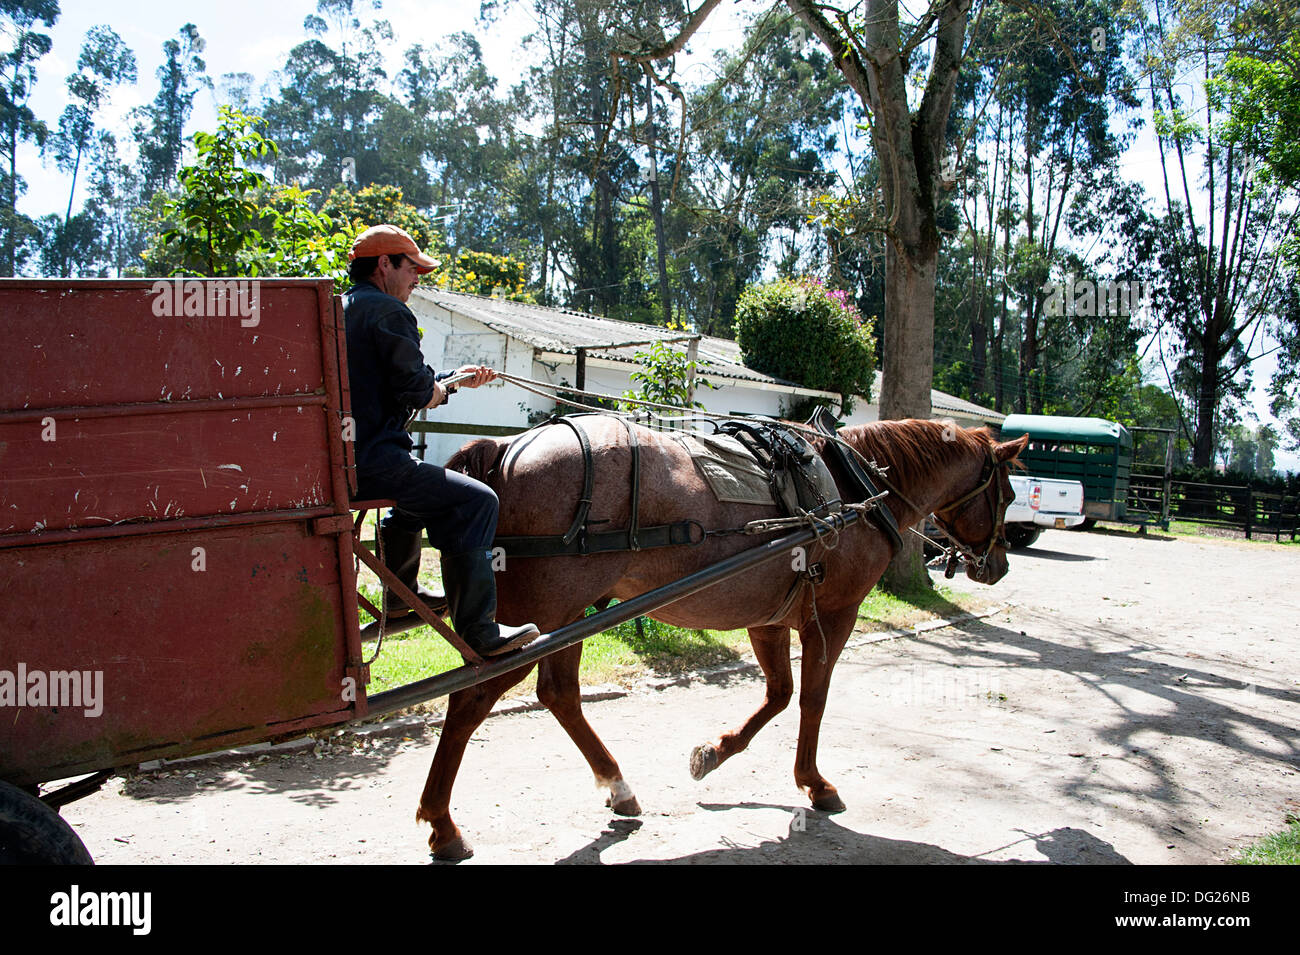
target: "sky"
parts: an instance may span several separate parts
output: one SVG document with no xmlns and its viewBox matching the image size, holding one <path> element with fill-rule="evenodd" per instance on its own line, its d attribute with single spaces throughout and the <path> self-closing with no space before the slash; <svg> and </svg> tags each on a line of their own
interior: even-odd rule
<svg viewBox="0 0 1300 955">
<path fill-rule="evenodd" d="M 128 111 L 151 101 L 157 90 L 156 71 L 162 62 L 162 44 L 188 22 L 196 24 L 204 41 L 208 75 L 217 80 L 225 73 L 251 73 L 261 84 L 284 62 L 290 49 L 307 38 L 302 21 L 317 8 L 314 0 L 280 0 L 277 4 L 244 0 L 165 2 L 158 0 L 61 0 L 61 17 L 51 32 L 54 48 L 40 63 L 39 78 L 31 104 L 37 115 L 53 126 L 65 102 L 64 78 L 72 71 L 88 28 L 108 23 L 137 55 L 138 83 L 115 89 L 100 124 L 126 132 Z M 375 12 L 359 1 L 362 23 L 381 17 L 391 22 L 396 39 L 390 76 L 396 73 L 401 52 L 417 42 L 431 48 L 448 35 L 460 31 L 479 32 L 487 67 L 505 88 L 521 76 L 528 63 L 519 41 L 536 27 L 529 0 L 512 2 L 485 35 L 476 20 L 479 7 L 476 0 L 386 0 Z M 688 82 L 702 82 L 711 75 L 713 52 L 740 44 L 744 18 L 762 8 L 758 0 L 726 0 L 688 45 L 689 57 L 679 59 L 679 77 Z M 68 178 L 29 146 L 20 152 L 20 170 L 29 186 L 19 206 L 32 217 L 66 209 Z M 1142 181 L 1152 196 L 1159 190 L 1159 158 L 1149 128 L 1140 135 L 1121 160 L 1125 175 Z M 1256 364 L 1253 404 L 1260 421 L 1271 422 L 1264 393 L 1273 365 L 1267 358 Z M 197 99 L 190 130 L 215 126 L 216 96 L 204 91 Z M 1300 456 L 1278 451 L 1277 468 L 1300 471 Z M 1164 387 L 1154 347 L 1146 364 L 1152 381 Z M 82 175 L 74 210 L 84 198 Z"/>
</svg>

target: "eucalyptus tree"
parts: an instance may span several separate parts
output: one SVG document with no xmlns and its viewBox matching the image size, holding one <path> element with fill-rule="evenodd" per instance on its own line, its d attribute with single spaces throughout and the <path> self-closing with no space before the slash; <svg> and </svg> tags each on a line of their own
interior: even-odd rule
<svg viewBox="0 0 1300 955">
<path fill-rule="evenodd" d="M 421 171 L 420 191 L 407 190 L 407 200 L 440 218 L 451 247 L 518 251 L 515 241 L 517 199 L 509 169 L 518 159 L 514 130 L 519 101 L 498 95 L 496 78 L 488 71 L 478 39 L 468 32 L 450 34 L 432 50 L 416 44 L 405 52 L 403 68 L 396 77 L 396 97 L 379 122 L 381 141 L 395 152 L 385 182 L 403 182 L 402 165 Z"/>
<path fill-rule="evenodd" d="M 181 162 L 185 139 L 185 128 L 193 109 L 194 101 L 201 89 L 213 89 L 212 80 L 206 74 L 206 63 L 202 57 L 206 44 L 194 23 L 185 23 L 174 37 L 163 42 L 164 61 L 157 71 L 159 90 L 152 103 L 135 111 L 134 136 L 139 156 L 139 179 L 141 196 L 148 197 L 160 189 L 172 187 Z"/>
<path fill-rule="evenodd" d="M 714 68 L 716 79 L 690 91 L 686 105 L 687 150 L 673 214 L 676 273 L 686 315 L 705 333 L 728 335 L 740 293 L 763 272 L 764 263 L 785 252 L 782 271 L 793 274 L 809 263 L 807 251 L 822 240 L 821 230 L 809 224 L 816 197 L 831 192 L 837 181 L 837 160 L 843 156 L 840 134 L 850 108 L 844 88 L 824 51 L 809 39 L 806 29 L 782 7 L 769 8 L 753 20 L 739 49 L 718 55 Z"/>
<path fill-rule="evenodd" d="M 1272 351 L 1282 356 L 1273 394 L 1285 396 L 1292 390 L 1298 370 L 1291 358 L 1300 352 L 1300 306 L 1295 293 L 1299 263 L 1294 251 L 1300 238 L 1300 207 L 1288 182 L 1268 167 L 1271 142 L 1234 121 L 1233 98 L 1214 88 L 1237 54 L 1271 55 L 1261 49 L 1246 5 L 1154 0 L 1143 37 L 1149 77 L 1146 91 L 1154 115 L 1163 188 L 1155 211 L 1138 216 L 1147 226 L 1145 263 L 1154 286 L 1154 303 L 1160 325 L 1170 331 L 1170 384 L 1191 405 L 1186 428 L 1193 431 L 1193 463 L 1203 467 L 1212 463 L 1221 423 L 1231 418 L 1232 403 L 1244 400 L 1253 363 Z"/>
<path fill-rule="evenodd" d="M 1117 165 L 1130 136 L 1117 134 L 1125 113 L 1132 117 L 1138 105 L 1122 49 L 1134 26 L 1118 0 L 1049 1 L 1028 7 L 1006 2 L 987 7 L 972 30 L 972 49 L 959 89 L 954 117 L 964 149 L 958 169 L 962 243 L 972 258 L 957 267 L 964 272 L 962 320 L 969 340 L 969 376 L 972 392 L 989 396 L 1000 410 L 1012 389 L 1021 412 L 1087 406 L 1092 398 L 1074 393 L 1083 381 L 1101 382 L 1077 373 L 1081 357 L 1096 359 L 1116 345 L 1135 339 L 1121 327 L 1108 327 L 1096 336 L 1090 322 L 1130 325 L 1131 314 L 1048 312 L 1049 290 L 1078 276 L 1105 284 L 1102 274 L 1119 266 L 1105 254 L 1111 243 L 1096 241 L 1110 221 L 1098 212 L 1118 195 L 1129 197 Z M 1015 362 L 1008 368 L 1004 347 L 1016 347 Z M 1122 356 L 1110 366 L 1119 374 L 1129 356 Z M 1080 242 L 1102 252 L 1077 250 Z"/>
<path fill-rule="evenodd" d="M 0 202 L 0 276 L 15 276 L 19 263 L 19 248 L 39 233 L 34 222 L 17 211 L 17 201 L 26 186 L 17 169 L 18 152 L 21 145 L 28 142 L 44 145 L 49 130 L 30 108 L 29 102 L 36 79 L 36 63 L 53 48 L 50 35 L 40 30 L 53 27 L 61 12 L 57 0 L 0 0 L 0 32 L 5 46 L 0 51 Z"/>
<path fill-rule="evenodd" d="M 97 113 L 116 85 L 135 82 L 137 74 L 135 55 L 110 26 L 94 26 L 88 31 L 74 72 L 67 77 L 69 100 L 59 120 L 58 129 L 49 142 L 58 168 L 70 175 L 68 200 L 61 228 L 52 229 L 47 240 L 64 249 L 60 274 L 67 275 L 74 241 L 69 229 L 79 173 L 84 155 L 93 145 Z"/>
<path fill-rule="evenodd" d="M 316 13 L 305 17 L 304 28 L 310 38 L 294 47 L 274 79 L 280 86 L 278 95 L 267 102 L 262 112 L 268 124 L 267 135 L 281 146 L 274 171 L 277 181 L 301 183 L 325 192 L 340 181 L 344 158 L 352 159 L 357 182 L 365 184 L 376 180 L 379 146 L 374 125 L 388 98 L 384 92 L 389 80 L 383 64 L 385 46 L 393 41 L 392 25 L 381 19 L 362 26 L 363 7 L 379 11 L 380 2 L 365 4 L 351 0 L 318 0 Z"/>
</svg>

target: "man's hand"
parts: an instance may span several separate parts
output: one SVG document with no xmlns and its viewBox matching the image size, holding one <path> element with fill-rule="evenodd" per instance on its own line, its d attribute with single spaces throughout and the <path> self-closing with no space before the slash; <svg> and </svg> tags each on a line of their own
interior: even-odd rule
<svg viewBox="0 0 1300 955">
<path fill-rule="evenodd" d="M 471 388 L 475 388 L 492 381 L 498 377 L 498 373 L 493 369 L 487 366 L 467 365 L 456 369 L 455 375 L 470 374 L 474 376 L 460 382 L 452 388 L 463 386 Z"/>
<path fill-rule="evenodd" d="M 456 369 L 452 376 L 467 375 L 471 376 L 447 387 L 443 382 L 435 382 L 434 392 L 429 403 L 426 407 L 431 409 L 445 402 L 450 394 L 454 393 L 461 386 L 475 388 L 492 381 L 498 377 L 498 373 L 493 369 L 487 366 L 467 365 Z"/>
</svg>

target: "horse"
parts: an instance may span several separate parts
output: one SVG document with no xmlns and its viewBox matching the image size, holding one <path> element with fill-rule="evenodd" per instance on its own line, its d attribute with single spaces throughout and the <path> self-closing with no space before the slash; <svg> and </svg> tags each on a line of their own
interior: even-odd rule
<svg viewBox="0 0 1300 955">
<path fill-rule="evenodd" d="M 825 577 L 815 586 L 803 586 L 791 603 L 795 561 L 774 560 L 659 609 L 652 617 L 675 626 L 715 630 L 746 629 L 767 684 L 763 704 L 739 727 L 693 749 L 690 772 L 698 780 L 744 749 L 759 730 L 791 700 L 790 630 L 797 630 L 803 649 L 799 703 L 801 715 L 793 777 L 816 809 L 832 813 L 846 808 L 836 789 L 816 768 L 818 737 L 833 668 L 854 627 L 860 605 L 890 564 L 894 548 L 880 527 L 865 518 L 842 530 L 835 540 L 810 546 L 807 563 L 820 562 Z M 1026 439 L 997 444 L 985 428 L 963 429 L 948 422 L 904 420 L 878 422 L 841 429 L 839 438 L 881 469 L 888 492 L 883 501 L 901 529 L 911 527 L 933 512 L 943 530 L 969 550 L 965 573 L 978 582 L 992 585 L 1008 571 L 1001 531 L 1006 506 L 1014 497 L 1007 475 Z M 726 534 L 707 536 L 696 545 L 566 556 L 508 558 L 498 582 L 498 621 L 512 625 L 533 621 L 545 634 L 582 617 L 587 607 L 638 596 L 771 538 Z M 595 476 L 589 522 L 614 529 L 627 527 L 631 516 L 629 481 L 633 459 L 628 427 L 634 427 L 639 448 L 640 525 L 691 520 L 708 529 L 738 528 L 753 520 L 779 517 L 777 506 L 718 502 L 673 433 L 655 431 L 608 416 L 584 416 Z M 571 428 L 544 426 L 510 439 L 480 439 L 463 446 L 446 465 L 488 483 L 500 500 L 498 535 L 559 535 L 570 526 L 584 484 L 584 464 L 578 441 Z M 432 826 L 428 842 L 436 860 L 464 859 L 474 851 L 450 816 L 451 792 L 467 743 L 502 694 L 532 671 L 531 663 L 453 694 L 415 818 Z M 581 642 L 537 661 L 537 699 L 552 713 L 584 755 L 614 814 L 636 816 L 642 809 L 617 764 L 581 711 L 579 676 Z M 827 460 L 844 501 L 853 501 L 847 474 Z M 820 451 L 822 439 L 809 440 Z"/>
</svg>

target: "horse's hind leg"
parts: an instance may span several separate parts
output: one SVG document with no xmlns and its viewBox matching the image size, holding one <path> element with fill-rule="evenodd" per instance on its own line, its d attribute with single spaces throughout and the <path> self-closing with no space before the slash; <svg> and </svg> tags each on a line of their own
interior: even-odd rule
<svg viewBox="0 0 1300 955">
<path fill-rule="evenodd" d="M 857 606 L 853 605 L 834 612 L 821 614 L 820 625 L 814 620 L 806 621 L 799 631 L 803 648 L 801 670 L 800 708 L 801 714 L 795 769 L 796 784 L 807 793 L 814 808 L 828 812 L 842 811 L 845 807 L 836 790 L 818 771 L 816 761 L 820 727 L 825 707 L 832 670 L 851 632 L 857 617 Z"/>
<path fill-rule="evenodd" d="M 490 713 L 493 706 L 503 693 L 521 681 L 531 671 L 531 666 L 524 666 L 489 681 L 452 694 L 449 699 L 447 714 L 416 816 L 417 821 L 429 822 L 433 830 L 429 838 L 429 845 L 436 859 L 458 860 L 473 856 L 473 850 L 452 820 L 449 809 L 451 791 L 469 739 Z"/>
<path fill-rule="evenodd" d="M 707 743 L 696 747 L 690 758 L 690 773 L 695 780 L 701 779 L 727 759 L 745 749 L 760 729 L 787 706 L 794 691 L 790 663 L 790 631 L 787 627 L 770 626 L 749 629 L 749 634 L 757 660 L 766 678 L 766 691 L 763 705 L 747 719 L 740 729 L 722 735 L 716 743 Z"/>
<path fill-rule="evenodd" d="M 539 663 L 537 690 L 538 699 L 555 717 L 588 761 L 598 786 L 610 790 L 606 803 L 616 814 L 634 816 L 642 812 L 634 794 L 624 781 L 619 766 L 587 721 L 581 707 L 579 672 L 582 648 L 580 643 L 544 658 Z"/>
</svg>

